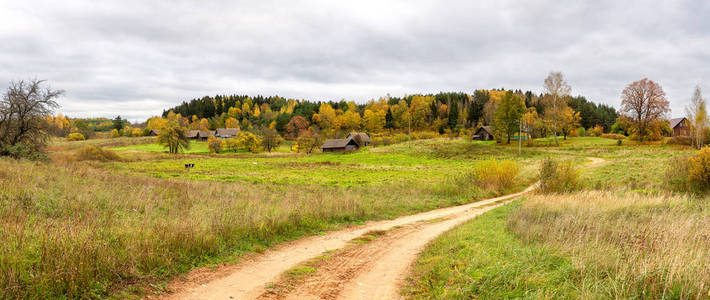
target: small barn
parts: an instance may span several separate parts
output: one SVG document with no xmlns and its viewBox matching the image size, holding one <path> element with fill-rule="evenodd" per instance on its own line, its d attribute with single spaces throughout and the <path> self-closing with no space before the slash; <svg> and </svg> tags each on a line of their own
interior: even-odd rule
<svg viewBox="0 0 710 300">
<path fill-rule="evenodd" d="M 199 130 L 196 139 L 202 141 L 207 141 L 208 138 L 215 135 L 215 131 L 205 131 Z"/>
<path fill-rule="evenodd" d="M 198 137 L 199 131 L 197 130 L 188 130 L 186 133 L 186 137 L 189 139 L 197 139 Z"/>
<path fill-rule="evenodd" d="M 673 137 L 678 137 L 689 136 L 690 134 L 690 122 L 684 117 L 680 117 L 682 118 L 674 118 L 669 121 L 670 124 L 669 124 L 672 131 L 670 136 Z"/>
<path fill-rule="evenodd" d="M 482 126 L 476 131 L 472 137 L 473 140 L 481 140 L 483 141 L 490 140 L 494 139 L 493 129 L 492 126 Z"/>
<path fill-rule="evenodd" d="M 351 151 L 358 150 L 360 146 L 353 138 L 348 138 L 344 139 L 328 139 L 321 147 L 322 152 L 334 152 Z"/>
<path fill-rule="evenodd" d="M 217 128 L 216 131 L 215 136 L 221 138 L 225 139 L 228 138 L 233 138 L 237 136 L 240 130 L 239 128 Z"/>
<path fill-rule="evenodd" d="M 160 134 L 160 130 L 150 130 L 149 135 L 150 136 L 158 136 Z"/>
<path fill-rule="evenodd" d="M 346 138 L 353 138 L 361 147 L 368 146 L 371 142 L 370 136 L 365 133 L 362 133 L 354 132 L 349 134 Z"/>
</svg>

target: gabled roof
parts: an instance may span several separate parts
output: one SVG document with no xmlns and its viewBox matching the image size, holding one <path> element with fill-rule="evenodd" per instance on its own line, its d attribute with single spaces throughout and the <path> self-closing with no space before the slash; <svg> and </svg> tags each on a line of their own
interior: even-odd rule
<svg viewBox="0 0 710 300">
<path fill-rule="evenodd" d="M 345 139 L 332 139 L 326 140 L 324 144 L 320 147 L 323 149 L 328 148 L 345 148 L 349 143 L 358 144 L 351 138 L 347 138 Z"/>
<path fill-rule="evenodd" d="M 493 131 L 493 127 L 491 126 L 481 126 L 476 132 L 477 135 L 481 130 L 485 131 L 490 135 L 494 135 Z"/>
<path fill-rule="evenodd" d="M 196 138 L 198 135 L 199 131 L 197 130 L 188 130 L 186 134 L 186 137 L 189 138 Z"/>
<path fill-rule="evenodd" d="M 198 134 L 199 137 L 206 137 L 213 136 L 215 135 L 215 131 L 204 131 L 200 130 Z"/>
<path fill-rule="evenodd" d="M 684 120 L 686 120 L 685 116 L 680 118 L 674 118 L 669 121 L 671 129 L 672 128 L 674 128 Z"/>
<path fill-rule="evenodd" d="M 239 133 L 240 129 L 238 128 L 217 128 L 216 131 L 216 135 L 219 136 L 223 137 L 228 136 L 235 136 Z"/>
<path fill-rule="evenodd" d="M 372 142 L 371 141 L 370 137 L 365 133 L 353 132 L 349 134 L 348 135 L 346 138 L 354 138 L 357 136 L 359 136 L 361 142 L 368 143 Z"/>
</svg>

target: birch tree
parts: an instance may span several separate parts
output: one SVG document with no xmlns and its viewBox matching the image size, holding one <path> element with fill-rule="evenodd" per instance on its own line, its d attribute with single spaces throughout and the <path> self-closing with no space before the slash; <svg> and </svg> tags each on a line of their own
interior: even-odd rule
<svg viewBox="0 0 710 300">
<path fill-rule="evenodd" d="M 702 96 L 702 92 L 700 86 L 696 86 L 694 92 L 690 105 L 686 106 L 686 116 L 691 125 L 691 132 L 693 141 L 693 145 L 700 149 L 704 144 L 704 137 L 708 121 L 708 116 L 706 108 L 705 100 Z"/>
<path fill-rule="evenodd" d="M 560 72 L 550 72 L 544 83 L 545 92 L 550 95 L 550 106 L 552 110 L 551 114 L 546 114 L 550 119 L 553 126 L 553 130 L 555 145 L 559 146 L 557 138 L 557 134 L 559 119 L 561 116 L 562 109 L 568 105 L 565 102 L 565 97 L 570 96 L 571 88 L 564 78 L 563 74 Z"/>
</svg>

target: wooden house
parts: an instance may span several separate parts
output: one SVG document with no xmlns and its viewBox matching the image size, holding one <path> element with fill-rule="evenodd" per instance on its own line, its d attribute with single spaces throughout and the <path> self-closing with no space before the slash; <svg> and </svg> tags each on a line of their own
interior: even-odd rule
<svg viewBox="0 0 710 300">
<path fill-rule="evenodd" d="M 160 134 L 160 130 L 150 130 L 149 134 L 147 135 L 152 136 L 158 136 Z"/>
<path fill-rule="evenodd" d="M 186 137 L 189 139 L 197 139 L 198 137 L 199 131 L 197 130 L 188 130 L 186 133 Z"/>
<path fill-rule="evenodd" d="M 489 140 L 493 140 L 494 138 L 493 127 L 491 126 L 482 126 L 476 131 L 472 137 L 473 140 L 482 140 L 484 141 Z"/>
<path fill-rule="evenodd" d="M 210 137 L 208 136 L 213 136 L 215 135 L 215 131 L 205 131 L 199 130 L 196 139 L 202 141 L 208 141 L 206 140 Z"/>
<path fill-rule="evenodd" d="M 225 139 L 228 138 L 233 138 L 237 136 L 240 130 L 239 128 L 217 128 L 215 132 L 215 136 L 221 138 Z"/>
<path fill-rule="evenodd" d="M 671 131 L 670 137 L 682 137 L 689 136 L 690 134 L 690 122 L 684 117 L 680 117 L 682 118 L 675 118 L 670 120 L 669 123 L 672 133 Z"/>
<path fill-rule="evenodd" d="M 328 139 L 321 147 L 322 152 L 334 152 L 351 151 L 358 150 L 360 146 L 353 138 L 348 138 L 344 139 Z"/>
<path fill-rule="evenodd" d="M 371 140 L 369 136 L 365 133 L 362 133 L 355 132 L 348 134 L 346 138 L 352 138 L 362 147 L 368 146 L 371 142 Z"/>
</svg>

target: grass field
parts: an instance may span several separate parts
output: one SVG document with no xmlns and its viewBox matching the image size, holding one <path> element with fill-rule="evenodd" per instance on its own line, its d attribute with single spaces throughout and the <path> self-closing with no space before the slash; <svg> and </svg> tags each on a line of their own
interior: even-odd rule
<svg viewBox="0 0 710 300">
<path fill-rule="evenodd" d="M 533 182 L 535 161 L 544 154 L 537 150 L 526 151 L 522 157 L 515 156 L 516 149 L 462 140 L 417 141 L 410 146 L 403 144 L 367 149 L 352 154 L 317 154 L 308 156 L 293 153 L 212 155 L 198 154 L 171 155 L 158 152 L 135 150 L 143 148 L 156 149 L 140 137 L 130 146 L 131 140 L 67 142 L 52 146 L 59 160 L 49 164 L 0 159 L 0 229 L 0 298 L 93 298 L 111 296 L 121 298 L 139 296 L 145 284 L 161 282 L 198 266 L 235 260 L 244 253 L 262 250 L 276 243 L 367 220 L 388 218 L 436 208 L 469 202 L 521 189 Z M 522 170 L 514 185 L 505 189 L 490 189 L 461 179 L 479 163 L 497 159 L 509 159 L 520 165 Z M 117 151 L 125 160 L 121 162 L 75 162 L 70 159 L 73 151 L 87 144 L 114 146 L 118 142 L 131 148 Z M 195 162 L 195 170 L 184 172 L 183 162 Z"/>
<path fill-rule="evenodd" d="M 581 167 L 580 176 L 583 191 L 558 195 L 535 195 L 501 208 L 463 225 L 433 241 L 416 263 L 414 272 L 404 293 L 413 299 L 456 299 L 473 298 L 592 299 L 685 299 L 710 298 L 710 238 L 710 202 L 707 198 L 673 194 L 664 184 L 664 174 L 670 158 L 689 155 L 695 152 L 687 147 L 660 144 L 636 145 L 626 142 L 621 146 L 601 139 L 585 138 L 569 140 L 551 151 L 573 156 L 577 153 L 604 158 L 606 162 L 593 168 Z"/>
<path fill-rule="evenodd" d="M 286 145 L 272 153 L 234 153 L 208 154 L 204 143 L 194 143 L 191 152 L 170 156 L 149 137 L 68 142 L 56 140 L 49 148 L 54 162 L 44 163 L 0 159 L 0 294 L 0 298 L 130 298 L 142 295 L 147 284 L 158 284 L 198 266 L 235 261 L 246 252 L 260 251 L 281 242 L 363 221 L 387 218 L 469 202 L 523 189 L 534 181 L 540 160 L 546 157 L 569 160 L 581 166 L 588 156 L 602 157 L 608 162 L 595 168 L 581 168 L 581 181 L 585 190 L 603 189 L 610 203 L 623 203 L 628 195 L 649 195 L 662 200 L 669 192 L 661 185 L 665 163 L 669 157 L 691 154 L 691 149 L 667 145 L 617 145 L 615 140 L 592 138 L 561 140 L 561 147 L 547 147 L 551 139 L 536 140 L 536 147 L 523 147 L 519 156 L 517 146 L 455 139 L 421 140 L 381 147 L 370 147 L 348 154 L 300 154 L 291 152 Z M 609 261 L 600 263 L 579 254 L 581 247 L 597 247 L 618 253 L 613 258 L 624 257 L 628 252 L 614 244 L 592 244 L 589 237 L 575 249 L 568 240 L 577 236 L 554 235 L 541 229 L 565 229 L 563 220 L 580 219 L 574 226 L 592 226 L 592 219 L 582 217 L 586 209 L 602 220 L 629 208 L 575 204 L 575 209 L 559 211 L 537 196 L 513 206 L 505 207 L 460 228 L 436 241 L 417 264 L 417 272 L 409 287 L 409 295 L 418 298 L 458 298 L 477 294 L 483 297 L 577 297 L 581 295 L 637 295 L 639 284 L 650 282 L 629 276 L 612 280 L 586 277 L 586 270 L 609 270 Z M 479 184 L 469 175 L 480 171 L 483 164 L 501 160 L 512 161 L 522 170 L 512 186 L 504 188 Z M 122 158 L 121 162 L 73 161 L 73 152 L 88 144 L 114 149 Z M 631 228 L 656 215 L 647 214 L 664 210 L 635 208 L 633 212 L 621 226 Z M 679 220 L 708 218 L 706 207 L 672 211 Z M 697 270 L 673 269 L 673 278 L 701 273 Z M 688 265 L 697 266 L 696 260 L 708 258 L 698 249 L 699 256 L 686 256 Z M 581 203 L 596 203 L 581 196 L 572 198 Z M 688 289 L 685 279 L 671 282 Z M 195 169 L 185 170 L 184 163 L 195 163 Z M 591 284 L 595 288 L 579 289 L 578 284 Z M 622 283 L 626 289 L 610 287 Z M 677 203 L 690 201 L 679 197 Z"/>
</svg>

